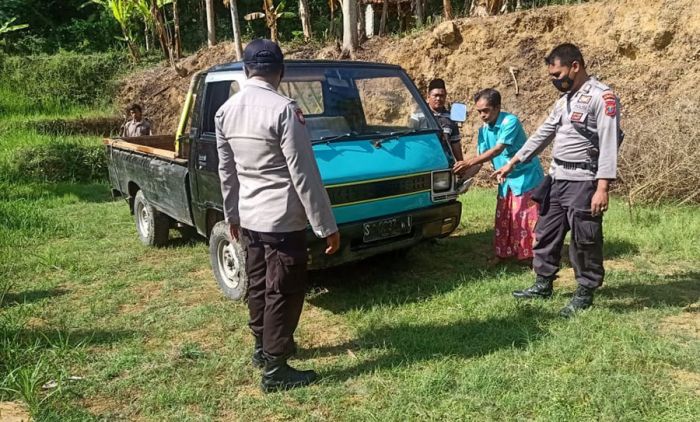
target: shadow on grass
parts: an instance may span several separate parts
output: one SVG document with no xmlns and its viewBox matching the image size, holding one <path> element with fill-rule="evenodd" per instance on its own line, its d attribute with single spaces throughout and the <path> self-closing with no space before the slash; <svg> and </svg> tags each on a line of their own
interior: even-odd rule
<svg viewBox="0 0 700 422">
<path fill-rule="evenodd" d="M 100 203 L 109 202 L 113 200 L 111 194 L 109 185 L 105 182 L 80 183 L 58 182 L 54 183 L 48 182 L 36 182 L 19 180 L 16 183 L 6 184 L 0 192 L 0 199 L 8 201 L 15 201 L 19 200 L 28 201 L 37 201 L 68 196 L 76 196 L 81 202 Z"/>
<path fill-rule="evenodd" d="M 429 242 L 417 246 L 404 257 L 398 258 L 390 254 L 373 257 L 357 263 L 310 273 L 310 281 L 323 294 L 312 294 L 308 299 L 310 303 L 336 313 L 341 313 L 360 308 L 389 303 L 412 303 L 434 295 L 446 293 L 464 284 L 479 282 L 490 278 L 516 276 L 531 271 L 527 265 L 513 261 L 495 263 L 491 261 L 493 230 L 466 234 L 446 238 L 434 243 Z"/>
<path fill-rule="evenodd" d="M 23 304 L 27 304 L 41 301 L 45 299 L 61 296 L 69 292 L 63 289 L 46 289 L 44 290 L 32 290 L 19 293 L 5 293 L 0 302 L 0 308 Z"/>
<path fill-rule="evenodd" d="M 599 296 L 613 302 L 606 305 L 609 309 L 620 312 L 627 312 L 636 311 L 646 308 L 675 307 L 684 307 L 700 301 L 700 272 L 690 271 L 663 277 L 657 281 L 646 283 L 627 284 L 616 286 L 607 286 L 599 291 Z"/>
<path fill-rule="evenodd" d="M 428 324 L 403 324 L 379 327 L 360 334 L 359 338 L 349 343 L 329 348 L 316 348 L 302 351 L 302 355 L 333 355 L 346 354 L 348 349 L 363 350 L 363 351 L 375 349 L 382 355 L 376 358 L 367 360 L 348 368 L 330 371 L 324 375 L 332 379 L 340 381 L 377 370 L 389 369 L 397 366 L 451 357 L 464 358 L 472 358 L 487 355 L 503 349 L 523 348 L 547 335 L 547 321 L 557 317 L 552 314 L 544 314 L 534 308 L 520 307 L 513 316 L 480 320 L 468 320 L 444 325 Z"/>
<path fill-rule="evenodd" d="M 95 183 L 75 183 L 77 184 L 68 183 L 48 184 L 45 189 L 52 194 L 56 196 L 74 195 L 83 202 L 98 203 L 110 202 L 114 200 L 111 195 L 110 188 L 106 183 L 97 182 Z"/>
<path fill-rule="evenodd" d="M 636 244 L 623 240 L 604 240 L 604 258 L 609 259 L 638 254 L 639 252 L 639 248 Z"/>
</svg>

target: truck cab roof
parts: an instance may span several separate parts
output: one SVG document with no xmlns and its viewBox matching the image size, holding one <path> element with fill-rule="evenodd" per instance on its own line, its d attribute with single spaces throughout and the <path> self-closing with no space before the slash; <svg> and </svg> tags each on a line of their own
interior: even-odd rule
<svg viewBox="0 0 700 422">
<path fill-rule="evenodd" d="M 304 67 L 336 67 L 359 68 L 375 68 L 394 69 L 398 70 L 402 68 L 397 65 L 381 63 L 358 61 L 330 60 L 285 60 L 283 64 L 287 67 L 303 68 Z M 238 62 L 233 62 L 216 65 L 208 69 L 206 73 L 229 71 L 243 71 L 243 61 L 236 61 Z"/>
</svg>

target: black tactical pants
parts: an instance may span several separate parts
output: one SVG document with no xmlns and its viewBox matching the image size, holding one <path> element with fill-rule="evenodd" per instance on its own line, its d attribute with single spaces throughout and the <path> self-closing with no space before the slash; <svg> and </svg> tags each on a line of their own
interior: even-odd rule
<svg viewBox="0 0 700 422">
<path fill-rule="evenodd" d="M 240 234 L 247 253 L 246 268 L 249 283 L 248 292 L 248 301 L 250 318 L 249 325 L 254 334 L 263 338 L 263 351 L 270 356 L 290 356 L 294 351 L 293 335 L 298 324 L 303 305 L 307 282 L 307 251 L 305 231 L 285 233 L 263 233 L 242 229 Z"/>
<path fill-rule="evenodd" d="M 604 274 L 603 259 L 603 242 L 602 215 L 592 216 L 590 211 L 592 198 L 597 186 L 597 181 L 568 181 L 556 180 L 552 183 L 549 198 L 549 207 L 545 214 L 541 215 L 535 227 L 535 238 L 533 268 L 536 274 L 543 277 L 554 277 L 559 270 L 563 243 L 568 230 L 572 232 L 569 253 L 577 282 L 584 287 L 597 288 L 603 283 Z"/>
</svg>

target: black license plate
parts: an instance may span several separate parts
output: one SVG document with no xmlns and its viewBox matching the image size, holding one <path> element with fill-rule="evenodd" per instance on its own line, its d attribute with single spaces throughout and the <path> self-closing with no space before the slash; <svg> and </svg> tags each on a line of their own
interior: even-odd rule
<svg viewBox="0 0 700 422">
<path fill-rule="evenodd" d="M 390 218 L 378 221 L 363 223 L 363 242 L 371 242 L 383 239 L 399 236 L 405 234 L 410 233 L 412 220 L 410 216 L 398 217 Z"/>
</svg>

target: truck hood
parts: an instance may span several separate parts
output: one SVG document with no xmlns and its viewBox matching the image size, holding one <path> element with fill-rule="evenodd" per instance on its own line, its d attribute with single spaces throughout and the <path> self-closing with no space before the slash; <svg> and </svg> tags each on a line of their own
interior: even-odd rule
<svg viewBox="0 0 700 422">
<path fill-rule="evenodd" d="M 331 185 L 400 176 L 442 169 L 446 169 L 449 165 L 447 157 L 436 133 L 419 133 L 393 138 L 380 139 L 379 143 L 371 136 L 349 140 L 315 144 L 313 148 L 323 181 L 326 186 Z"/>
</svg>

